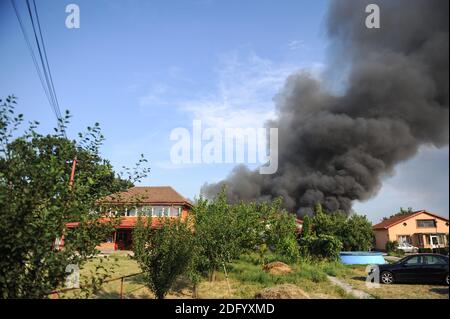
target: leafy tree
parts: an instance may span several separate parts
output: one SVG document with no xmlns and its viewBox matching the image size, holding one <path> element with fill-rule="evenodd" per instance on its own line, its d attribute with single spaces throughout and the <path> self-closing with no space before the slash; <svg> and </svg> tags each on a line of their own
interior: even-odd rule
<svg viewBox="0 0 450 319">
<path fill-rule="evenodd" d="M 195 236 L 196 244 L 199 250 L 198 252 L 200 256 L 196 269 L 200 272 L 209 271 L 210 279 L 214 281 L 215 271 L 239 256 L 243 248 L 241 246 L 239 230 L 236 216 L 234 216 L 232 208 L 227 203 L 225 192 L 223 190 L 212 202 L 202 198 L 199 199 L 193 209 L 193 213 L 195 220 Z"/>
<path fill-rule="evenodd" d="M 290 214 L 285 211 L 281 210 L 281 199 L 277 199 L 273 203 L 267 204 L 269 208 L 269 214 L 266 215 L 265 243 L 276 253 L 285 257 L 292 262 L 295 262 L 299 256 L 296 234 L 297 227 L 295 217 L 294 215 Z"/>
<path fill-rule="evenodd" d="M 10 96 L 4 101 L 0 100 L 0 238 L 0 298 L 46 298 L 49 293 L 63 283 L 67 274 L 66 267 L 71 264 L 80 266 L 97 251 L 95 247 L 110 234 L 116 222 L 114 217 L 101 222 L 99 218 L 98 200 L 104 196 L 128 187 L 134 181 L 121 179 L 116 176 L 110 163 L 99 156 L 99 149 L 104 139 L 98 123 L 79 136 L 79 142 L 66 139 L 64 132 L 69 122 L 70 115 L 67 111 L 53 134 L 43 135 L 37 132 L 38 122 L 30 122 L 25 132 L 21 134 L 17 131 L 23 123 L 23 114 L 15 115 L 16 97 Z M 76 157 L 78 161 L 74 186 L 69 187 L 72 160 Z M 79 222 L 79 226 L 68 231 L 66 224 L 74 221 Z M 64 248 L 60 250 L 56 240 L 65 236 Z M 144 169 L 141 176 L 147 174 Z"/>
<path fill-rule="evenodd" d="M 292 261 L 296 260 L 299 254 L 296 238 L 296 224 L 294 216 L 281 210 L 281 200 L 276 200 L 271 203 L 246 203 L 242 202 L 235 205 L 228 205 L 224 188 L 213 200 L 199 199 L 193 209 L 195 221 L 195 238 L 198 255 L 197 261 L 192 269 L 198 274 L 209 273 L 210 280 L 214 280 L 215 271 L 236 259 L 243 253 L 249 251 L 256 251 L 261 254 L 269 248 L 276 253 L 283 256 Z"/>
<path fill-rule="evenodd" d="M 383 221 L 397 216 L 401 216 L 408 215 L 412 213 L 413 213 L 413 208 L 410 207 L 406 209 L 401 207 L 399 211 L 399 212 L 388 217 L 383 217 Z"/>
<path fill-rule="evenodd" d="M 152 290 L 158 299 L 163 299 L 178 277 L 187 271 L 193 256 L 193 236 L 191 227 L 189 227 L 190 222 L 179 219 L 172 220 L 163 218 L 158 219 L 158 227 L 152 228 L 152 218 L 150 217 L 144 221 L 139 216 L 133 235 L 135 257 L 144 273 L 147 286 Z"/>
<path fill-rule="evenodd" d="M 354 214 L 349 217 L 341 230 L 339 237 L 343 244 L 343 249 L 347 251 L 369 251 L 373 247 L 374 237 L 372 226 L 371 222 L 364 216 Z"/>
<path fill-rule="evenodd" d="M 303 218 L 303 223 L 302 228 L 301 237 L 307 237 L 311 235 L 312 233 L 312 224 L 311 217 L 307 215 Z"/>
<path fill-rule="evenodd" d="M 254 251 L 256 247 L 260 245 L 263 239 L 262 235 L 265 230 L 265 223 L 262 217 L 262 212 L 267 204 L 265 203 L 258 204 L 253 202 L 247 203 L 241 202 L 241 203 L 231 206 L 229 213 L 233 216 L 229 216 L 233 219 L 232 227 L 234 227 L 235 239 L 242 251 Z"/>
<path fill-rule="evenodd" d="M 299 242 L 300 250 L 303 256 L 309 257 L 315 259 L 320 259 L 339 260 L 339 254 L 342 249 L 342 243 L 337 237 L 329 235 L 321 234 L 319 235 L 311 235 L 300 238 Z"/>
<path fill-rule="evenodd" d="M 345 225 L 347 221 L 347 216 L 342 213 L 337 212 L 333 213 L 325 214 L 327 213 L 318 214 L 314 215 L 312 219 L 313 226 L 314 232 L 318 235 L 322 234 L 325 235 L 330 235 L 338 237 L 342 236 Z"/>
<path fill-rule="evenodd" d="M 305 218 L 306 222 L 311 224 L 309 227 L 311 230 L 309 234 L 311 236 L 317 237 L 321 235 L 333 236 L 341 242 L 344 250 L 351 251 L 367 251 L 371 249 L 373 245 L 373 237 L 374 239 L 372 225 L 366 216 L 362 216 L 354 214 L 348 216 L 341 212 L 324 212 L 320 204 L 317 204 L 315 210 L 315 214 L 311 217 Z M 306 237 L 309 235 L 304 234 L 301 237 Z"/>
</svg>

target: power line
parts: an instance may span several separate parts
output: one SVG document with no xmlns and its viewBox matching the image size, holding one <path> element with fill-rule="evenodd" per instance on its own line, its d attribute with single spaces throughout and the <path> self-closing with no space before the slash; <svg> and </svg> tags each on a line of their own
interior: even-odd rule
<svg viewBox="0 0 450 319">
<path fill-rule="evenodd" d="M 26 0 L 26 3 L 37 47 L 42 69 L 40 68 L 32 46 L 28 37 L 23 23 L 17 8 L 15 4 L 14 0 L 11 0 L 15 13 L 20 25 L 20 27 L 30 52 L 42 86 L 52 109 L 57 119 L 57 123 L 59 128 L 65 137 L 67 138 L 65 130 L 63 126 L 63 122 L 54 84 L 48 59 L 37 10 L 36 4 L 34 0 L 33 1 L 34 14 L 35 18 L 34 19 L 31 6 L 29 0 Z"/>
<path fill-rule="evenodd" d="M 48 89 L 49 89 L 50 95 L 52 102 L 52 106 L 59 123 L 61 119 L 60 114 L 58 110 L 56 102 L 55 93 L 52 86 L 51 87 L 50 77 L 49 72 L 50 74 L 50 69 L 47 69 L 44 60 L 43 51 L 44 50 L 40 48 L 42 44 L 42 48 L 44 44 L 39 42 L 38 36 L 37 35 L 35 23 L 31 9 L 30 3 L 29 0 L 26 0 L 28 11 L 32 26 L 35 39 L 37 46 L 40 59 L 42 67 L 44 71 L 44 74 Z"/>
<path fill-rule="evenodd" d="M 41 41 L 45 60 L 49 75 L 51 87 L 52 89 L 56 104 L 56 108 L 60 119 L 62 118 L 59 106 L 58 98 L 57 97 L 53 82 L 52 75 L 50 69 L 50 65 L 49 65 L 46 51 L 45 44 L 42 33 L 41 27 L 37 10 L 35 0 L 33 0 L 33 4 L 37 23 Z"/>
<path fill-rule="evenodd" d="M 48 89 L 45 85 L 43 77 L 35 55 L 29 39 L 26 32 L 19 13 L 15 4 L 14 0 L 11 0 L 11 2 L 15 12 L 17 18 L 24 38 L 31 55 L 42 86 L 42 87 L 51 106 L 52 106 L 52 102 L 49 95 Z"/>
</svg>

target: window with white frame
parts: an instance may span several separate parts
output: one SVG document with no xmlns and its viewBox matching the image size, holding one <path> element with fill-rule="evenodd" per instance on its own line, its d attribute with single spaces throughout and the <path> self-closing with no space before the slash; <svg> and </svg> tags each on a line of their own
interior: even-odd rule
<svg viewBox="0 0 450 319">
<path fill-rule="evenodd" d="M 137 215 L 137 209 L 135 208 L 131 208 L 127 210 L 127 216 L 132 217 L 138 216 Z"/>
<path fill-rule="evenodd" d="M 150 206 L 144 206 L 141 208 L 141 212 L 143 216 L 152 216 L 152 214 L 153 208 Z"/>
<path fill-rule="evenodd" d="M 153 212 L 152 216 L 159 217 L 168 217 L 169 215 L 169 211 L 170 207 L 168 206 L 153 206 Z"/>
<path fill-rule="evenodd" d="M 181 216 L 181 212 L 182 210 L 181 206 L 172 206 L 170 212 L 170 216 L 174 217 L 178 217 Z"/>
<path fill-rule="evenodd" d="M 411 237 L 408 235 L 399 235 L 397 239 L 397 240 L 399 244 L 404 243 L 409 243 L 410 245 L 411 241 Z"/>
</svg>

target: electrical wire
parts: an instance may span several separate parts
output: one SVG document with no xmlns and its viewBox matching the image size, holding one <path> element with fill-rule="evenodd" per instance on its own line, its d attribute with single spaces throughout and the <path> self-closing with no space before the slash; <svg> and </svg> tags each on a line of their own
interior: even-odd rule
<svg viewBox="0 0 450 319">
<path fill-rule="evenodd" d="M 39 55 L 40 67 L 29 38 L 27 34 L 22 20 L 14 0 L 11 1 L 13 7 L 28 48 L 30 52 L 42 86 L 51 107 L 57 119 L 57 123 L 60 130 L 66 138 L 67 138 L 62 117 L 56 92 L 46 50 L 40 22 L 36 4 L 34 0 L 32 0 L 32 7 L 30 4 L 30 0 L 26 0 L 27 9 L 30 18 L 34 36 Z"/>
</svg>

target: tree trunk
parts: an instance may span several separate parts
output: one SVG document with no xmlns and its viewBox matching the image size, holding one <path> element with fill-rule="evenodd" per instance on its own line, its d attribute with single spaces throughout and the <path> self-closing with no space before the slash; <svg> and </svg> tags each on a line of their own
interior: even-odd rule
<svg viewBox="0 0 450 319">
<path fill-rule="evenodd" d="M 216 278 L 216 270 L 215 268 L 211 270 L 210 273 L 210 282 L 214 282 Z"/>
<path fill-rule="evenodd" d="M 196 283 L 193 284 L 192 296 L 194 299 L 198 299 L 198 284 Z"/>
</svg>

